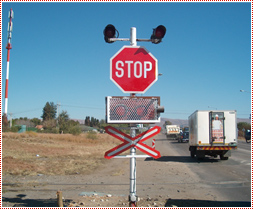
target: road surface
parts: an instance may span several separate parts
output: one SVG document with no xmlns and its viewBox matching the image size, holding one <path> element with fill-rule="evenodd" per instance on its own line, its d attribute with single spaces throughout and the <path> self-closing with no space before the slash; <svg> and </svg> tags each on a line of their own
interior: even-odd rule
<svg viewBox="0 0 253 209">
<path fill-rule="evenodd" d="M 249 203 L 251 200 L 251 144 L 247 143 L 244 141 L 238 141 L 238 150 L 233 150 L 231 156 L 228 160 L 222 161 L 218 158 L 207 157 L 203 160 L 199 160 L 196 158 L 191 158 L 190 153 L 188 149 L 188 143 L 179 143 L 175 140 L 166 140 L 165 136 L 160 134 L 157 140 L 157 146 L 163 153 L 165 149 L 171 149 L 175 152 L 166 154 L 156 161 L 169 162 L 181 162 L 189 168 L 191 172 L 197 175 L 199 183 L 200 184 L 208 189 L 213 189 L 214 193 L 219 195 L 226 201 L 228 205 L 234 206 L 250 206 Z"/>
</svg>

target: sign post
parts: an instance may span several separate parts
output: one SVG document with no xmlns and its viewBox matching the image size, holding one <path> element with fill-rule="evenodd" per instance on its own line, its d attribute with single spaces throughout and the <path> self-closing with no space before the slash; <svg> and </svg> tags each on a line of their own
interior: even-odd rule
<svg viewBox="0 0 253 209">
<path fill-rule="evenodd" d="M 136 153 L 136 149 L 135 147 L 131 147 L 130 151 L 130 155 L 132 155 L 132 158 L 130 160 L 130 189 L 129 200 L 129 204 L 130 208 L 132 205 L 130 204 L 133 204 L 133 206 L 136 206 L 137 199 L 136 186 L 136 159 L 135 157 Z M 134 128 L 130 128 L 131 132 L 130 133 L 132 138 L 134 138 L 136 135 L 136 130 Z"/>
<path fill-rule="evenodd" d="M 137 197 L 136 192 L 136 156 L 137 158 L 136 152 L 136 148 L 156 159 L 161 157 L 160 152 L 151 147 L 150 147 L 143 143 L 142 142 L 152 137 L 157 134 L 161 132 L 161 127 L 157 126 L 154 127 L 136 136 L 136 125 L 132 125 L 130 129 L 130 136 L 120 131 L 113 127 L 109 126 L 105 127 L 106 133 L 107 133 L 118 139 L 122 141 L 123 143 L 113 148 L 105 153 L 105 158 L 110 159 L 129 149 L 130 149 L 130 157 L 130 192 L 129 199 L 130 205 L 128 206 L 136 206 Z"/>
</svg>

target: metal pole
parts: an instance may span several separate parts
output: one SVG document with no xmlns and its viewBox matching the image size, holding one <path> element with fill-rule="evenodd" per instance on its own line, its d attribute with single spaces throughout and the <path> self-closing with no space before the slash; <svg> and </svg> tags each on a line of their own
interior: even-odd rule
<svg viewBox="0 0 253 209">
<path fill-rule="evenodd" d="M 12 113 L 10 113 L 10 129 L 12 126 Z"/>
<path fill-rule="evenodd" d="M 130 150 L 130 155 L 132 156 L 130 160 L 130 189 L 129 202 L 129 206 L 136 206 L 137 199 L 136 192 L 136 156 L 135 158 L 136 152 L 136 148 L 134 147 L 133 146 Z M 130 135 L 132 138 L 136 136 L 136 133 L 135 126 L 132 126 L 130 130 Z"/>
<path fill-rule="evenodd" d="M 133 46 L 137 46 L 136 32 L 136 28 L 135 27 L 131 27 L 130 32 L 130 45 Z"/>
<path fill-rule="evenodd" d="M 137 198 L 136 193 L 136 156 L 135 158 L 136 152 L 136 148 L 134 147 L 133 146 L 130 150 L 130 155 L 132 156 L 130 159 L 130 189 L 129 202 L 129 206 L 132 207 L 136 207 Z M 137 46 L 136 35 L 136 29 L 135 27 L 131 27 L 130 32 L 130 45 L 133 46 Z M 135 125 L 133 125 L 130 130 L 130 135 L 133 139 L 136 135 Z M 130 94 L 131 97 L 135 96 L 135 94 Z"/>
<path fill-rule="evenodd" d="M 10 53 L 10 49 L 12 49 L 11 42 L 12 32 L 13 26 L 12 21 L 14 14 L 13 16 L 13 11 L 14 10 L 10 9 L 9 14 L 8 32 L 8 37 L 7 35 L 8 40 L 6 48 L 7 50 L 7 64 L 6 75 L 5 92 L 5 109 L 4 113 L 6 116 L 7 118 L 8 110 L 8 91 L 9 75 L 9 69 Z"/>
<path fill-rule="evenodd" d="M 130 150 L 130 155 L 132 155 L 132 157 L 130 160 L 130 205 L 128 206 L 137 206 L 136 201 L 137 203 L 136 186 L 136 157 L 134 157 L 136 154 L 136 148 L 134 147 L 133 146 Z M 130 45 L 133 46 L 137 46 L 137 38 L 136 28 L 134 27 L 133 26 L 130 30 Z M 131 136 L 133 139 L 136 135 L 136 132 L 135 127 L 132 127 L 131 132 Z M 132 94 L 133 97 L 136 94 Z"/>
</svg>

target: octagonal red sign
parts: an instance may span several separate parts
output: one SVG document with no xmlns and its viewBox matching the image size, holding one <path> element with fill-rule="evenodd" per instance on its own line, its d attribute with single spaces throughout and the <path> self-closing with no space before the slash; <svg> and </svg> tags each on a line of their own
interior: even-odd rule
<svg viewBox="0 0 253 209">
<path fill-rule="evenodd" d="M 157 61 L 155 57 L 144 47 L 138 46 L 123 46 L 110 60 L 110 79 L 125 93 L 143 93 L 157 81 L 158 77 L 158 72 Z"/>
</svg>

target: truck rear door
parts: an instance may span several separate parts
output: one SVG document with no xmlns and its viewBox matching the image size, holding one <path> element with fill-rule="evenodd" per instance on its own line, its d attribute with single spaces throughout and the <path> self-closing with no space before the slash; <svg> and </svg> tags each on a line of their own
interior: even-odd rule
<svg viewBox="0 0 253 209">
<path fill-rule="evenodd" d="M 224 116 L 224 112 L 211 112 L 213 111 L 209 112 L 209 126 L 210 134 L 209 132 L 210 138 L 209 136 L 209 141 L 211 145 L 216 144 L 225 144 L 225 140 L 224 125 L 224 120 L 225 120 Z"/>
</svg>

